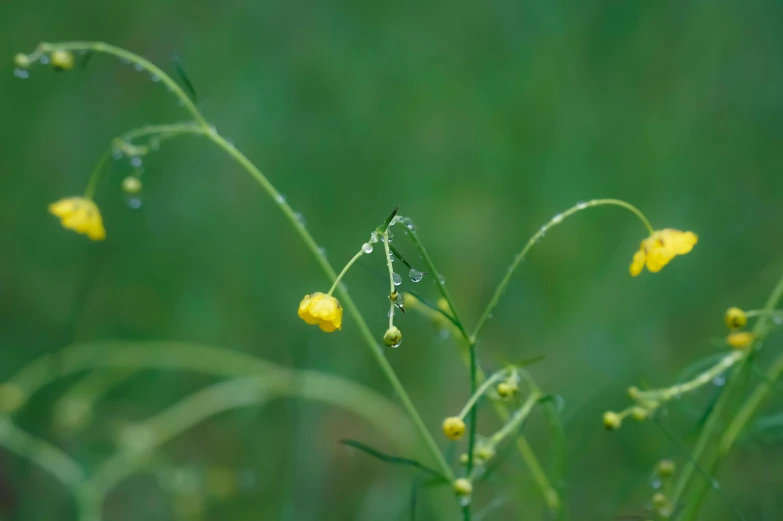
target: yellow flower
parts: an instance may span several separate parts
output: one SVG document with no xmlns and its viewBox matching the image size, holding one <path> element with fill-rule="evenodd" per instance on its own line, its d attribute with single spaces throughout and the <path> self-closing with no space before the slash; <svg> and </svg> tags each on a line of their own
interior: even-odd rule
<svg viewBox="0 0 783 521">
<path fill-rule="evenodd" d="M 731 329 L 737 329 L 743 327 L 747 324 L 747 316 L 745 312 L 741 309 L 736 307 L 731 307 L 726 311 L 725 316 L 725 321 L 727 326 Z"/>
<path fill-rule="evenodd" d="M 602 418 L 604 426 L 608 430 L 615 430 L 619 429 L 622 423 L 622 417 L 618 414 L 612 411 L 608 411 L 604 413 Z"/>
<path fill-rule="evenodd" d="M 333 296 L 324 294 L 320 292 L 316 292 L 311 295 L 306 295 L 301 302 L 298 309 L 298 314 L 307 324 L 317 324 L 324 332 L 332 332 L 341 329 L 342 317 L 343 310 L 338 300 Z"/>
<path fill-rule="evenodd" d="M 725 338 L 728 344 L 735 349 L 741 350 L 746 348 L 753 342 L 754 336 L 751 332 L 735 332 L 730 334 Z"/>
<path fill-rule="evenodd" d="M 635 253 L 630 268 L 631 275 L 635 277 L 641 272 L 645 265 L 650 272 L 658 272 L 676 256 L 689 253 L 697 242 L 699 238 L 692 232 L 685 232 L 673 229 L 656 230 L 650 237 L 643 240 L 639 250 Z"/>
<path fill-rule="evenodd" d="M 103 240 L 106 235 L 99 209 L 91 199 L 80 197 L 71 197 L 62 199 L 49 205 L 49 211 L 61 220 L 62 226 L 66 228 L 88 236 L 92 240 Z"/>
<path fill-rule="evenodd" d="M 449 417 L 444 420 L 443 425 L 444 434 L 450 439 L 455 440 L 459 440 L 463 436 L 466 427 L 464 422 L 461 418 L 457 417 Z"/>
<path fill-rule="evenodd" d="M 473 488 L 472 484 L 470 480 L 466 478 L 460 478 L 455 480 L 453 485 L 455 493 L 460 496 L 468 496 L 472 494 Z"/>
</svg>

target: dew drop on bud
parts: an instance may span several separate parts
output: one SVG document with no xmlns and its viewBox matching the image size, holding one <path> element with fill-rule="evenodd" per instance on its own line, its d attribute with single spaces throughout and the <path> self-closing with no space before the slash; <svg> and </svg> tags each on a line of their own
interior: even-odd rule
<svg viewBox="0 0 783 521">
<path fill-rule="evenodd" d="M 423 273 L 419 271 L 412 268 L 411 268 L 409 272 L 409 277 L 411 281 L 415 283 L 421 281 L 423 277 Z"/>
<path fill-rule="evenodd" d="M 402 282 L 401 276 L 398 273 L 394 272 L 393 271 L 392 278 L 393 282 L 395 286 L 399 286 Z"/>
</svg>

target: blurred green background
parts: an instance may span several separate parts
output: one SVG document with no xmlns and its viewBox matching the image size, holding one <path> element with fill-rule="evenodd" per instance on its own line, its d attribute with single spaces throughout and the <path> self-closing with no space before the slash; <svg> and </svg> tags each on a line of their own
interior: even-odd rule
<svg viewBox="0 0 783 521">
<path fill-rule="evenodd" d="M 607 434 L 599 424 L 603 410 L 625 408 L 628 384 L 669 385 L 690 362 L 717 352 L 711 340 L 725 335 L 721 314 L 727 306 L 760 307 L 781 272 L 783 132 L 783 4 L 774 1 L 710 2 L 375 2 L 227 1 L 53 2 L 34 0 L 0 6 L 0 376 L 5 379 L 37 357 L 72 343 L 107 338 L 198 341 L 252 353 L 288 367 L 316 369 L 360 382 L 394 398 L 349 318 L 340 333 L 327 335 L 302 323 L 294 312 L 303 294 L 328 289 L 328 283 L 275 204 L 224 154 L 204 139 L 178 138 L 145 159 L 143 206 L 130 209 L 119 183 L 133 168 L 117 160 L 97 192 L 109 238 L 96 244 L 61 228 L 45 207 L 60 197 L 82 193 L 92 167 L 113 137 L 132 127 L 183 120 L 186 115 L 162 86 L 114 59 L 96 55 L 85 69 L 59 74 L 38 65 L 24 81 L 13 75 L 13 53 L 32 51 L 39 41 L 104 40 L 143 55 L 173 72 L 170 56 L 177 54 L 198 92 L 201 111 L 263 170 L 299 213 L 334 265 L 341 267 L 395 205 L 414 221 L 469 324 L 474 324 L 516 251 L 542 223 L 579 200 L 617 196 L 639 206 L 656 226 L 695 230 L 701 238 L 697 248 L 656 275 L 628 276 L 628 264 L 645 232 L 631 214 L 612 207 L 585 211 L 547 235 L 522 266 L 485 331 L 479 354 L 489 370 L 505 360 L 547 355 L 532 371 L 545 390 L 562 395 L 568 442 L 568 508 L 577 521 L 644 513 L 651 495 L 650 470 L 664 456 L 684 464 L 684 454 L 650 421 Z M 301 400 L 283 400 L 218 416 L 166 445 L 159 458 L 166 472 L 133 478 L 119 486 L 106 503 L 106 519 L 407 520 L 411 473 L 342 447 L 336 440 L 353 437 L 394 453 L 394 442 L 351 414 Z M 144 419 L 213 380 L 192 374 L 158 371 L 135 376 L 105 396 L 86 431 L 66 437 L 53 421 L 52 404 L 78 378 L 61 379 L 15 417 L 24 428 L 61 446 L 90 469 L 111 451 L 112 435 L 123 421 Z M 439 441 L 441 420 L 460 410 L 468 395 L 467 376 L 453 345 L 419 315 L 410 313 L 397 321 L 406 339 L 386 354 Z M 718 476 L 726 498 L 754 521 L 782 518 L 783 450 L 778 442 L 746 440 Z M 72 503 L 57 481 L 5 451 L 0 458 L 0 503 L 4 520 L 74 519 Z M 512 453 L 495 478 L 476 493 L 477 510 L 497 496 L 508 501 L 485 519 L 545 519 L 543 502 L 518 455 Z M 385 329 L 387 283 L 380 253 L 364 258 L 345 280 L 379 338 Z M 167 471 L 198 482 L 210 468 L 228 468 L 241 485 L 230 498 L 187 509 L 159 483 Z M 664 423 L 691 447 L 701 414 L 718 389 L 711 387 L 670 407 Z M 447 491 L 424 493 L 418 519 L 456 519 L 456 510 Z M 542 460 L 549 462 L 550 439 L 541 413 L 525 428 Z M 712 494 L 703 519 L 735 519 L 725 505 Z M 402 285 L 435 299 L 432 280 Z M 498 426 L 493 415 L 480 417 L 480 431 L 489 434 Z M 413 246 L 402 237 L 395 244 L 413 257 Z M 764 415 L 783 405 L 779 393 Z M 416 445 L 406 455 L 427 458 Z"/>
</svg>

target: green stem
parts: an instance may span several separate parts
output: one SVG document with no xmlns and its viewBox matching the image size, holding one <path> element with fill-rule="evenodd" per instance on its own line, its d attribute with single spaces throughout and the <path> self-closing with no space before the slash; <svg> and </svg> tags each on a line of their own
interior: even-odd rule
<svg viewBox="0 0 783 521">
<path fill-rule="evenodd" d="M 93 199 L 100 179 L 106 163 L 111 155 L 111 150 L 107 149 L 101 156 L 94 168 L 91 174 L 85 191 L 85 198 L 89 199 Z"/>
<path fill-rule="evenodd" d="M 149 72 L 163 83 L 179 100 L 184 107 L 202 127 L 208 127 L 208 123 L 182 88 L 163 71 L 151 62 L 139 56 L 124 49 L 101 42 L 86 42 L 40 43 L 37 53 L 52 52 L 56 50 L 81 51 L 90 51 L 114 55 L 123 61 L 137 65 Z"/>
<path fill-rule="evenodd" d="M 508 285 L 514 273 L 532 247 L 553 227 L 561 223 L 567 218 L 578 212 L 591 207 L 611 205 L 621 207 L 635 214 L 642 222 L 650 234 L 654 233 L 654 229 L 644 214 L 636 207 L 624 201 L 613 199 L 598 199 L 580 203 L 557 215 L 537 231 L 528 241 L 523 248 L 517 255 L 492 296 L 470 338 L 475 341 L 490 316 L 499 302 L 500 298 Z"/>
<path fill-rule="evenodd" d="M 76 51 L 85 50 L 110 54 L 137 65 L 155 75 L 179 99 L 184 107 L 204 130 L 202 134 L 224 151 L 248 173 L 276 203 L 329 279 L 332 283 L 338 278 L 335 270 L 322 254 L 314 239 L 285 200 L 272 184 L 250 160 L 223 137 L 205 119 L 184 91 L 163 71 L 147 60 L 129 51 L 100 42 L 67 42 L 54 44 L 40 43 L 38 52 L 50 52 L 58 49 Z M 340 296 L 343 306 L 358 324 L 359 332 L 369 349 L 379 367 L 386 377 L 408 413 L 432 457 L 444 475 L 453 480 L 453 473 L 393 369 L 386 358 L 382 348 L 375 339 L 363 316 L 347 292 L 340 290 Z"/>
<path fill-rule="evenodd" d="M 737 437 L 768 393 L 768 380 L 759 384 L 756 389 L 740 408 L 726 428 L 715 453 L 705 467 L 709 475 L 715 476 L 722 458 L 728 453 Z M 698 461 L 703 457 L 707 445 L 712 438 L 724 407 L 732 400 L 734 390 L 738 388 L 741 373 L 730 380 L 710 414 L 700 436 L 693 454 L 692 461 Z M 783 296 L 783 277 L 781 277 L 772 291 L 753 328 L 754 344 L 748 348 L 748 352 L 759 349 L 765 336 L 769 331 L 768 324 L 773 311 Z M 706 495 L 707 483 L 699 482 L 686 510 L 683 514 L 682 521 L 696 520 Z M 679 499 L 686 489 L 693 474 L 694 464 L 689 462 L 675 486 L 675 499 Z M 768 371 L 768 376 L 773 376 L 772 382 L 780 375 L 774 373 L 778 363 L 783 369 L 783 354 Z M 745 356 L 738 370 L 738 374 L 747 365 L 749 356 Z"/>
<path fill-rule="evenodd" d="M 395 300 L 391 298 L 392 295 L 397 291 L 394 282 L 394 273 L 391 256 L 389 245 L 389 238 L 388 227 L 382 234 L 381 239 L 383 243 L 385 254 L 387 267 L 389 275 L 390 291 L 390 299 L 391 301 L 389 315 L 388 327 L 391 328 L 393 325 L 393 321 L 395 309 Z"/>
<path fill-rule="evenodd" d="M 484 382 L 472 396 L 463 408 L 458 417 L 462 419 L 471 411 L 478 400 L 493 384 L 505 376 L 505 371 L 501 371 L 494 374 L 484 381 Z"/>
<path fill-rule="evenodd" d="M 517 449 L 525 462 L 547 505 L 552 512 L 559 512 L 561 508 L 561 501 L 560 494 L 551 484 L 537 457 L 523 434 L 519 434 L 516 441 Z M 459 314 L 452 298 L 438 270 L 424 245 L 421 241 L 414 227 L 409 230 L 409 235 L 419 251 L 427 266 L 428 271 L 433 275 L 436 285 L 441 295 L 447 302 L 450 308 L 450 317 L 468 345 L 468 351 L 472 350 L 474 345 L 460 318 Z M 508 409 L 501 403 L 495 402 L 494 407 L 496 414 L 502 421 L 506 422 L 510 416 Z M 484 381 L 486 378 L 481 368 L 477 368 L 476 375 L 478 381 Z M 463 359 L 466 365 L 470 366 L 469 355 L 463 352 Z"/>
<path fill-rule="evenodd" d="M 350 268 L 364 253 L 363 248 L 350 260 L 339 274 L 332 285 L 327 294 L 331 296 L 341 280 Z"/>
<path fill-rule="evenodd" d="M 500 430 L 490 437 L 489 444 L 494 447 L 520 426 L 523 421 L 527 418 L 532 411 L 535 405 L 540 398 L 540 394 L 533 392 L 525 401 L 522 407 L 513 414 L 511 418 Z"/>
</svg>

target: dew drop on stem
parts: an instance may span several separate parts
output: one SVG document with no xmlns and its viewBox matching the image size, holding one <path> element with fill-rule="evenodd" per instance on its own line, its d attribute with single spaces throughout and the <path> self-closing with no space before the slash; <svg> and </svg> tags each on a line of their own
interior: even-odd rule
<svg viewBox="0 0 783 521">
<path fill-rule="evenodd" d="M 379 241 L 379 237 L 377 232 L 373 231 L 371 234 L 370 238 L 370 242 L 374 244 L 378 242 Z"/>
<path fill-rule="evenodd" d="M 134 67 L 134 68 L 136 71 L 140 72 L 144 69 L 142 65 L 140 64 L 136 64 Z"/>
<path fill-rule="evenodd" d="M 282 204 L 286 202 L 286 199 L 284 195 L 278 193 L 275 197 L 275 200 L 278 204 Z"/>
<path fill-rule="evenodd" d="M 293 214 L 298 223 L 299 223 L 303 228 L 306 224 L 305 220 L 302 214 L 298 212 L 297 212 Z"/>
<path fill-rule="evenodd" d="M 152 82 L 156 82 L 156 83 L 160 81 L 160 77 L 155 74 L 152 74 L 151 77 Z"/>
<path fill-rule="evenodd" d="M 139 157 L 135 156 L 130 159 L 130 163 L 134 168 L 138 168 L 141 167 L 142 163 L 142 159 Z"/>
<path fill-rule="evenodd" d="M 718 387 L 723 386 L 726 382 L 726 378 L 723 374 L 716 376 L 712 379 L 712 384 Z"/>
<path fill-rule="evenodd" d="M 392 280 L 395 286 L 399 286 L 402 282 L 402 278 L 401 277 L 398 273 L 394 272 L 392 274 Z"/>
<path fill-rule="evenodd" d="M 373 248 L 372 244 L 368 243 L 364 243 L 362 247 L 362 249 L 363 253 L 367 254 L 372 253 L 373 249 Z"/>
<path fill-rule="evenodd" d="M 419 271 L 412 268 L 411 268 L 409 272 L 409 277 L 412 282 L 416 283 L 421 281 L 423 277 L 423 273 Z"/>
<path fill-rule="evenodd" d="M 126 203 L 129 208 L 136 210 L 142 207 L 143 201 L 140 195 L 130 195 L 126 197 Z"/>
<path fill-rule="evenodd" d="M 49 62 L 50 61 L 48 56 L 44 54 L 44 55 L 41 56 L 39 60 L 41 64 L 48 64 Z"/>
<path fill-rule="evenodd" d="M 588 207 L 587 203 L 582 201 L 582 202 L 577 203 L 576 207 L 578 211 L 579 210 L 583 210 Z"/>
<path fill-rule="evenodd" d="M 29 76 L 29 71 L 19 68 L 15 68 L 14 71 L 14 75 L 18 78 L 23 79 L 27 79 Z"/>
<path fill-rule="evenodd" d="M 562 222 L 564 218 L 562 214 L 558 214 L 554 216 L 551 221 L 552 224 L 558 224 Z"/>
</svg>

